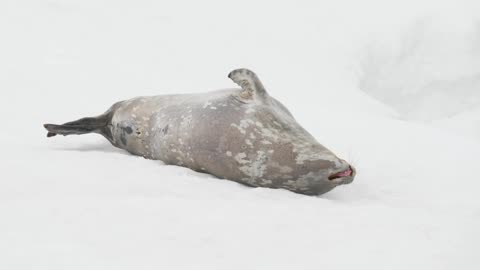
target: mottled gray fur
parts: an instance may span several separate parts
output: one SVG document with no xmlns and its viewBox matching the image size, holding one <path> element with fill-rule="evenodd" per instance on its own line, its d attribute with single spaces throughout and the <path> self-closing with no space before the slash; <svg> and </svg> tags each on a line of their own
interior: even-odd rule
<svg viewBox="0 0 480 270">
<path fill-rule="evenodd" d="M 339 185 L 352 182 L 356 171 L 348 164 L 319 143 L 304 129 L 298 124 L 291 114 L 279 101 L 268 95 L 259 79 L 253 72 L 245 69 L 231 71 L 229 77 L 242 88 L 197 94 L 169 95 L 136 98 L 116 103 L 104 114 L 95 118 L 86 118 L 61 125 L 44 125 L 49 132 L 48 136 L 78 134 L 96 132 L 106 137 L 114 146 L 124 149 L 133 154 L 175 165 L 184 166 L 197 171 L 206 172 L 221 178 L 232 180 L 251 186 L 275 188 L 282 188 L 304 194 L 315 195 L 327 192 Z M 329 177 L 335 174 L 351 169 L 352 174 L 342 177 Z"/>
</svg>

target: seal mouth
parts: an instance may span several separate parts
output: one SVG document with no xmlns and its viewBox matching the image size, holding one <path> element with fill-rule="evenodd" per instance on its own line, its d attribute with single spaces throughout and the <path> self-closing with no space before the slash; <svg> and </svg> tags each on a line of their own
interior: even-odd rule
<svg viewBox="0 0 480 270">
<path fill-rule="evenodd" d="M 340 172 L 334 174 L 328 177 L 329 180 L 332 181 L 336 179 L 342 178 L 344 177 L 348 177 L 353 175 L 353 170 L 349 165 L 349 168 L 347 170 Z"/>
</svg>

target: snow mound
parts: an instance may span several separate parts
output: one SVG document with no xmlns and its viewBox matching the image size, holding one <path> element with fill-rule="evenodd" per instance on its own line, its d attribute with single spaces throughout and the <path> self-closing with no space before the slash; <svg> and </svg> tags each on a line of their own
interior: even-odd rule
<svg viewBox="0 0 480 270">
<path fill-rule="evenodd" d="M 437 127 L 444 123 L 445 127 L 452 131 L 467 135 L 472 135 L 469 129 L 474 124 L 479 130 L 477 112 L 480 107 L 480 24 L 475 24 L 464 27 L 445 25 L 433 19 L 424 19 L 416 22 L 406 29 L 403 34 L 370 43 L 363 51 L 359 66 L 359 78 L 358 85 L 361 90 L 395 109 L 403 119 L 419 121 L 426 123 L 434 122 Z M 474 135 L 479 134 L 473 130 Z M 456 125 L 450 122 L 455 121 Z M 453 118 L 457 120 L 447 120 Z"/>
<path fill-rule="evenodd" d="M 90 0 L 0 1 L 0 93 L 2 120 L 0 136 L 0 269 L 353 269 L 479 269 L 480 231 L 480 183 L 477 169 L 480 152 L 480 57 L 480 32 L 477 1 L 320 1 L 262 2 L 250 0 L 232 3 L 215 0 L 182 2 Z M 189 170 L 133 156 L 109 145 L 103 138 L 94 135 L 45 138 L 44 122 L 64 122 L 101 113 L 116 101 L 143 95 L 196 92 L 235 87 L 226 77 L 230 70 L 245 66 L 257 72 L 270 94 L 284 103 L 300 123 L 323 144 L 355 165 L 359 174 L 352 184 L 339 187 L 321 197 L 309 197 L 282 190 L 252 188 Z"/>
</svg>

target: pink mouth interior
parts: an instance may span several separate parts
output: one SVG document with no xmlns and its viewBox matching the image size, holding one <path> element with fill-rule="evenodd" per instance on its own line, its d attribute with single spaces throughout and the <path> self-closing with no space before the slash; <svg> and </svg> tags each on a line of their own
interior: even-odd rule
<svg viewBox="0 0 480 270">
<path fill-rule="evenodd" d="M 353 172 L 351 168 L 350 168 L 346 170 L 345 171 L 334 174 L 329 177 L 329 180 L 332 180 L 343 177 L 351 176 Z"/>
</svg>

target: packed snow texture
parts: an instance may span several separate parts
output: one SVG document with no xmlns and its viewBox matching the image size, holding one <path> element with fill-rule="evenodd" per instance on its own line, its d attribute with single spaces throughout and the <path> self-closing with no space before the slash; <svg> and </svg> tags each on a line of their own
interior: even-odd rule
<svg viewBox="0 0 480 270">
<path fill-rule="evenodd" d="M 0 97 L 2 101 L 0 204 L 0 269 L 406 269 L 480 269 L 480 179 L 478 172 L 480 141 L 480 8 L 474 1 L 206 1 L 16 0 L 1 0 L 0 5 Z M 47 138 L 41 124 L 49 122 L 59 123 L 100 114 L 116 101 L 136 96 L 175 93 L 202 92 L 235 86 L 226 76 L 231 69 L 246 67 L 256 71 L 270 94 L 284 103 L 300 123 L 324 145 L 356 166 L 358 175 L 353 183 L 318 197 L 305 196 L 286 191 L 247 187 L 240 184 L 134 156 L 113 147 L 98 135 Z"/>
</svg>

